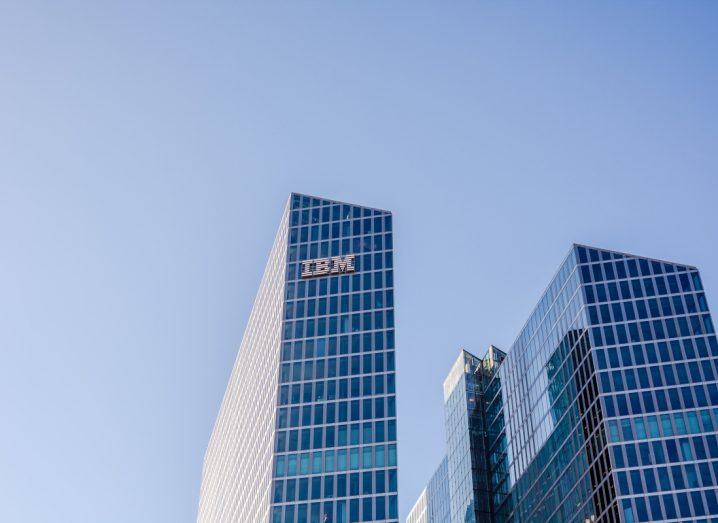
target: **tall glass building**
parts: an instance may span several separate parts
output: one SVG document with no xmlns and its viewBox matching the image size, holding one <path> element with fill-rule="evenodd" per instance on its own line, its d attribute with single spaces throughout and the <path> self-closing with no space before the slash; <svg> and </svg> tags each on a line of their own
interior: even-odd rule
<svg viewBox="0 0 718 523">
<path fill-rule="evenodd" d="M 482 523 L 490 523 L 490 512 L 488 508 L 488 490 L 486 470 L 486 443 L 483 411 L 482 360 L 466 351 L 462 350 L 444 383 L 445 421 L 447 440 L 447 483 L 451 494 L 449 515 L 452 522 L 476 521 Z"/>
<path fill-rule="evenodd" d="M 718 521 L 718 385 L 716 381 L 718 344 L 699 274 L 695 267 L 583 246 L 574 245 L 506 356 L 492 349 L 483 361 L 463 351 L 460 359 L 469 362 L 460 373 L 455 365 L 448 379 L 458 399 L 447 401 L 447 436 L 450 476 L 452 447 L 465 449 L 455 459 L 460 478 L 468 477 L 468 462 L 477 473 L 473 482 L 474 498 L 468 502 L 466 481 L 449 480 L 453 522 L 481 521 L 482 511 L 494 522 L 575 522 Z M 471 383 L 479 415 L 463 407 L 464 392 L 470 390 L 460 383 Z M 473 456 L 484 451 L 484 470 Z M 481 487 L 488 485 L 487 501 L 481 500 Z M 484 423 L 475 431 L 471 417 Z M 472 502 L 477 509 L 460 514 Z"/>
<path fill-rule="evenodd" d="M 198 518 L 202 522 L 340 523 L 365 521 L 398 522 L 392 217 L 390 212 L 292 193 L 287 203 L 205 457 Z"/>
</svg>

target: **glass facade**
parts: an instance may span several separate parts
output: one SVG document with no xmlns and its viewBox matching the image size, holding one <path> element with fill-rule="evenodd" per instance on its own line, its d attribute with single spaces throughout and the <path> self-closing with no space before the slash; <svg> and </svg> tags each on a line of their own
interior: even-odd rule
<svg viewBox="0 0 718 523">
<path fill-rule="evenodd" d="M 488 521 L 488 511 L 484 510 L 485 505 L 481 502 L 482 492 L 486 492 L 485 457 L 485 448 L 482 409 L 480 372 L 482 361 L 466 351 L 462 351 L 453 366 L 444 384 L 445 422 L 447 437 L 447 471 L 450 494 L 450 522 L 455 523 L 467 521 Z"/>
<path fill-rule="evenodd" d="M 464 352 L 459 360 L 471 362 L 460 373 L 455 365 L 445 383 L 447 435 L 450 477 L 454 461 L 460 477 L 449 481 L 453 521 L 480 521 L 480 510 L 461 518 L 460 508 L 468 506 L 468 462 L 482 463 L 473 457 L 483 448 L 485 459 L 474 480 L 474 504 L 483 508 L 495 522 L 571 522 L 718 521 L 718 439 L 718 386 L 716 380 L 718 345 L 698 270 L 694 267 L 578 245 L 574 245 L 506 356 L 492 348 L 482 361 Z M 470 392 L 465 383 L 472 383 L 483 430 L 472 431 L 471 413 L 458 398 Z M 481 501 L 481 486 L 485 479 L 489 491 L 485 501 Z"/>
<path fill-rule="evenodd" d="M 718 521 L 718 442 L 716 438 L 718 391 L 716 380 L 718 344 L 699 274 L 695 267 L 635 257 L 578 246 L 576 251 L 586 304 L 586 316 L 590 327 L 600 394 L 621 518 L 626 523 L 637 521 Z"/>
<path fill-rule="evenodd" d="M 429 519 L 427 510 L 428 506 L 427 488 L 424 488 L 418 498 L 414 505 L 410 510 L 405 523 L 428 523 Z"/>
<path fill-rule="evenodd" d="M 576 251 L 572 249 L 489 384 L 491 395 L 487 397 L 490 475 L 493 510 L 498 521 L 582 522 L 602 517 L 594 501 L 594 490 L 599 500 L 605 491 L 609 505 L 615 497 L 611 486 L 610 463 L 601 421 L 602 417 L 591 354 L 591 342 L 585 312 L 581 281 L 576 262 Z"/>
<path fill-rule="evenodd" d="M 267 481 L 255 487 L 267 490 L 266 515 L 238 521 L 269 521 L 273 523 L 378 522 L 398 522 L 397 475 L 392 217 L 390 212 L 292 193 L 283 230 L 284 242 L 281 298 L 273 304 L 281 317 L 276 333 L 279 338 L 268 356 L 272 359 L 274 382 L 263 394 L 271 398 L 272 431 L 267 440 L 253 437 L 237 444 L 242 447 L 271 445 L 260 462 L 271 468 Z M 234 467 L 238 477 L 246 473 L 245 469 Z M 267 333 L 259 332 L 252 335 L 260 338 Z"/>
<path fill-rule="evenodd" d="M 444 523 L 450 520 L 450 503 L 448 479 L 448 459 L 444 457 L 428 484 L 426 489 L 428 502 L 427 505 L 427 523 Z"/>
<path fill-rule="evenodd" d="M 407 516 L 406 523 L 445 523 L 450 521 L 450 504 L 448 480 L 448 462 L 445 456 L 426 487 L 422 492 Z"/>
</svg>

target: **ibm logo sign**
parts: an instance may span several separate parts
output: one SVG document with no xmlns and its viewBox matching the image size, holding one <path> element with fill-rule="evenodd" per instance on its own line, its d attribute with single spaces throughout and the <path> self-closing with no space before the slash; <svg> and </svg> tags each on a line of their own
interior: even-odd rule
<svg viewBox="0 0 718 523">
<path fill-rule="evenodd" d="M 328 258 L 324 258 L 302 261 L 302 269 L 301 278 L 307 278 L 328 275 L 355 272 L 355 255 L 350 254 L 343 257 L 339 256 Z"/>
</svg>

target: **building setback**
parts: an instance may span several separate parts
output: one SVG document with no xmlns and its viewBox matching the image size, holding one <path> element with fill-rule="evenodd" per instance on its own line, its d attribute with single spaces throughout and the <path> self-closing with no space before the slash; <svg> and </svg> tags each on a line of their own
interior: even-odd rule
<svg viewBox="0 0 718 523">
<path fill-rule="evenodd" d="M 718 344 L 699 273 L 695 267 L 579 245 L 574 245 L 516 340 L 506 354 L 492 347 L 483 360 L 463 350 L 444 384 L 451 522 L 578 522 L 717 521 L 718 511 L 718 392 L 716 359 Z"/>
<path fill-rule="evenodd" d="M 392 217 L 390 212 L 292 193 L 286 206 L 205 456 L 198 516 L 200 522 L 342 523 L 352 521 L 398 522 Z"/>
</svg>

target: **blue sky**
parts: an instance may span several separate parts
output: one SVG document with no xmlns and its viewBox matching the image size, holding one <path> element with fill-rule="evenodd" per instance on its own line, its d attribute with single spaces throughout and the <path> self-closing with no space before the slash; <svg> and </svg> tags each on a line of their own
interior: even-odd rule
<svg viewBox="0 0 718 523">
<path fill-rule="evenodd" d="M 4 356 L 0 371 L 3 429 L 0 433 L 0 521 L 181 522 L 195 519 L 203 455 L 283 206 L 291 190 L 393 210 L 395 218 L 401 510 L 406 513 L 441 457 L 444 442 L 441 384 L 460 347 L 482 354 L 489 343 L 508 348 L 573 241 L 699 266 L 710 299 L 718 293 L 716 194 L 718 189 L 717 4 L 706 2 L 450 2 L 9 2 L 0 7 L 0 343 Z"/>
</svg>

